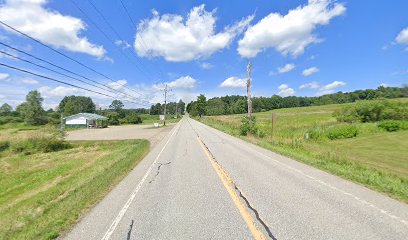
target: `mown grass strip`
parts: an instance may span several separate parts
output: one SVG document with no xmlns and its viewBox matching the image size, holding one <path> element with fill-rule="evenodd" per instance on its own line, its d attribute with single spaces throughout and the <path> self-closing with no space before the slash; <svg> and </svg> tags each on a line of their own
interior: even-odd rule
<svg viewBox="0 0 408 240">
<path fill-rule="evenodd" d="M 126 140 L 124 141 L 84 142 L 75 142 L 71 149 L 47 153 L 38 153 L 26 156 L 22 154 L 12 154 L 1 157 L 0 174 L 0 189 L 6 193 L 0 196 L 0 239 L 53 239 L 69 229 L 86 212 L 109 192 L 147 153 L 149 149 L 149 142 L 145 140 Z"/>
</svg>

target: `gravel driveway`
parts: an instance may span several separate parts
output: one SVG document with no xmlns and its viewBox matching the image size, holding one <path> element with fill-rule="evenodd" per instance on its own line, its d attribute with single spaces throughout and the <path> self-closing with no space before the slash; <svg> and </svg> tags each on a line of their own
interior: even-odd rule
<svg viewBox="0 0 408 240">
<path fill-rule="evenodd" d="M 86 129 L 67 132 L 66 140 L 70 141 L 81 140 L 114 140 L 137 139 L 146 139 L 150 141 L 152 147 L 165 136 L 173 128 L 175 124 L 169 124 L 165 127 L 155 128 L 151 125 L 137 125 L 115 126 L 111 126 L 107 128 L 99 129 Z"/>
</svg>

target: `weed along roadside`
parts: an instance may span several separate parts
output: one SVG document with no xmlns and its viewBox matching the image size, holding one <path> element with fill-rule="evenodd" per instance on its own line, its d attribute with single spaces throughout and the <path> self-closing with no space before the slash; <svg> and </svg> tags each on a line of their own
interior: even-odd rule
<svg viewBox="0 0 408 240">
<path fill-rule="evenodd" d="M 253 130 L 249 132 L 245 118 L 241 114 L 235 115 L 205 116 L 198 120 L 217 129 L 268 149 L 350 180 L 364 185 L 370 188 L 388 195 L 403 202 L 408 202 L 408 156 L 405 151 L 408 147 L 407 115 L 406 117 L 407 99 L 365 101 L 349 104 L 338 104 L 296 108 L 279 109 L 267 112 L 255 113 L 256 124 Z M 275 120 L 272 126 L 272 113 Z M 378 109 L 377 113 L 371 109 Z"/>
<path fill-rule="evenodd" d="M 61 140 L 50 130 L 40 129 L 28 131 L 20 131 L 13 129 L 0 131 L 0 216 L 0 239 L 52 239 L 57 237 L 77 222 L 79 218 L 108 193 L 149 151 L 149 142 L 145 140 L 97 141 L 85 141 L 65 142 Z"/>
</svg>

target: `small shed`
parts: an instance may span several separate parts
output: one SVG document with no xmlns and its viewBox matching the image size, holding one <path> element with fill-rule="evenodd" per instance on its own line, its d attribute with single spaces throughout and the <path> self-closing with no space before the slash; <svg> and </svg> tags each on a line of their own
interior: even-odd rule
<svg viewBox="0 0 408 240">
<path fill-rule="evenodd" d="M 74 115 L 73 115 L 63 118 L 65 121 L 65 125 L 71 127 L 88 127 L 86 128 L 96 127 L 100 128 L 106 126 L 106 125 L 108 118 L 97 114 L 89 113 L 79 113 Z"/>
</svg>

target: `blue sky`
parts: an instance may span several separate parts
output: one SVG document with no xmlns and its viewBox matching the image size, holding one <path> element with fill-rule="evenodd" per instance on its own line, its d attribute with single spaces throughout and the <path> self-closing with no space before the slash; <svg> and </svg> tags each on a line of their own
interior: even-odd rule
<svg viewBox="0 0 408 240">
<path fill-rule="evenodd" d="M 245 94 L 246 65 L 249 59 L 252 63 L 252 91 L 254 96 L 269 96 L 276 94 L 283 96 L 313 96 L 340 91 L 352 91 L 358 89 L 375 88 L 382 84 L 390 86 L 401 86 L 408 83 L 408 2 L 403 0 L 385 1 L 354 0 L 334 1 L 329 0 L 275 1 L 256 0 L 252 1 L 164 1 L 139 1 L 121 0 L 129 13 L 130 19 L 119 0 L 106 1 L 86 0 L 7 0 L 0 3 L 0 20 L 34 37 L 111 78 L 113 82 L 5 28 L 0 26 L 0 41 L 57 64 L 131 96 L 138 104 L 127 102 L 127 107 L 147 106 L 152 103 L 164 101 L 161 90 L 165 82 L 172 88 L 171 99 L 189 101 L 201 92 L 210 97 L 232 94 Z M 113 99 L 79 89 L 11 70 L 0 66 L 0 104 L 7 102 L 14 106 L 20 104 L 29 90 L 38 89 L 45 98 L 44 104 L 46 108 L 55 107 L 64 95 L 80 95 L 91 96 L 100 107 L 106 107 Z M 19 67 L 98 91 L 93 87 L 0 55 L 0 62 Z M 0 45 L 0 50 L 30 60 L 24 55 Z M 109 26 L 90 3 L 94 5 L 107 21 Z M 114 96 L 125 101 L 130 97 Z"/>
</svg>

